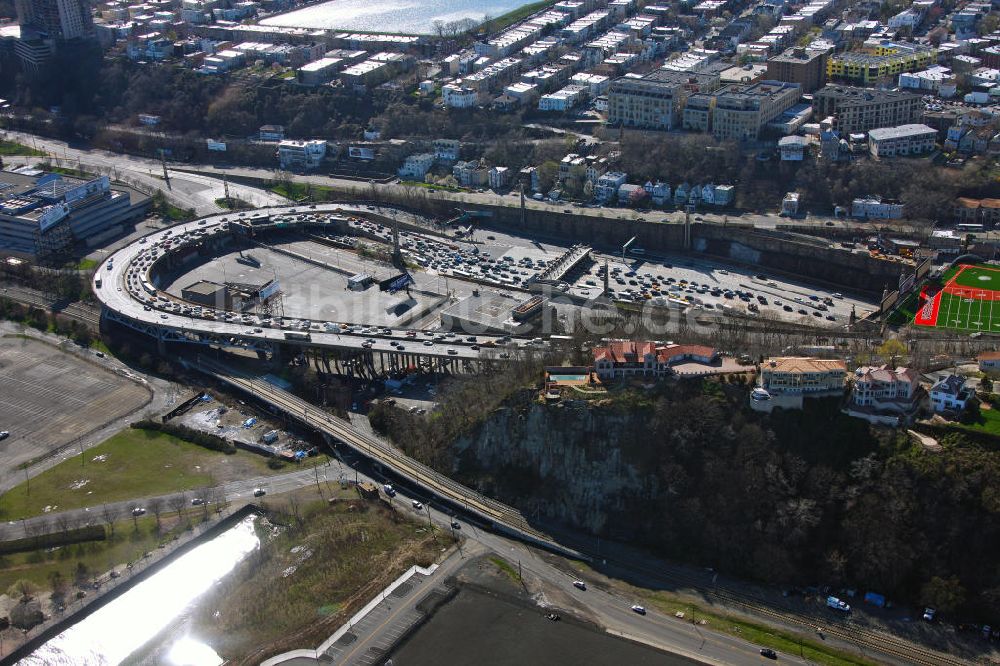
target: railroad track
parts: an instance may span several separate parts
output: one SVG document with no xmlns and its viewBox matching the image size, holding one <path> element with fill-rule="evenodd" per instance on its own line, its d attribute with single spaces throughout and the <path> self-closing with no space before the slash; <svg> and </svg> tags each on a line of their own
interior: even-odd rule
<svg viewBox="0 0 1000 666">
<path fill-rule="evenodd" d="M 100 313 L 92 308 L 78 303 L 71 303 L 60 309 L 53 310 L 53 301 L 41 295 L 28 290 L 16 287 L 8 287 L 2 296 L 26 305 L 39 307 L 49 311 L 84 322 L 96 328 L 100 326 Z"/>
</svg>

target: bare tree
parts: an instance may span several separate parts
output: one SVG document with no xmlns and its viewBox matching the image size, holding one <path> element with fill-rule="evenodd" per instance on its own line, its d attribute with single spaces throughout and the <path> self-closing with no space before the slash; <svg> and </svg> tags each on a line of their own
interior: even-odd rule
<svg viewBox="0 0 1000 666">
<path fill-rule="evenodd" d="M 187 518 L 184 510 L 187 504 L 187 498 L 186 493 L 180 493 L 170 497 L 167 501 L 169 506 L 178 516 L 178 518 Z"/>
<path fill-rule="evenodd" d="M 104 504 L 101 513 L 101 518 L 109 529 L 111 537 L 114 537 L 115 531 L 115 523 L 121 515 L 120 509 L 114 505 Z"/>
<path fill-rule="evenodd" d="M 64 534 L 65 534 L 72 528 L 72 520 L 68 514 L 64 513 L 59 513 L 54 518 L 54 522 L 58 530 Z"/>
<path fill-rule="evenodd" d="M 158 533 L 161 531 L 161 515 L 164 509 L 164 503 L 162 498 L 154 497 L 147 502 L 148 510 L 154 515 L 156 522 L 156 529 Z"/>
</svg>

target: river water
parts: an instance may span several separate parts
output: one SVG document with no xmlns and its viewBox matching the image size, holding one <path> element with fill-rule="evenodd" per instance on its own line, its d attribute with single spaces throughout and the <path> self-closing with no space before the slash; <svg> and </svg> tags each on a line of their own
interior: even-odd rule
<svg viewBox="0 0 1000 666">
<path fill-rule="evenodd" d="M 188 619 L 195 601 L 228 573 L 260 544 L 254 529 L 256 516 L 249 516 L 221 534 L 189 551 L 101 608 L 48 641 L 28 657 L 19 662 L 19 666 L 109 666 L 123 663 L 174 666 L 217 666 L 224 662 L 211 647 L 198 638 Z"/>
<path fill-rule="evenodd" d="M 527 4 L 530 0 L 410 0 L 331 0 L 319 4 L 264 19 L 262 25 L 306 28 L 425 35 L 434 34 L 434 21 L 450 22 L 468 18 L 480 21 L 487 15 L 495 18 Z"/>
</svg>

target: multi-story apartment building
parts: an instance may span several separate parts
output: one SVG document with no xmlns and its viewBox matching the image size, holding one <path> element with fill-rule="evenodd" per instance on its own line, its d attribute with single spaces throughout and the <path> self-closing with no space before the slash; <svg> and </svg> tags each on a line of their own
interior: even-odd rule
<svg viewBox="0 0 1000 666">
<path fill-rule="evenodd" d="M 317 168 L 326 156 L 327 144 L 326 140 L 312 140 L 306 141 L 284 140 L 279 143 L 278 154 L 280 169 L 310 169 Z"/>
<path fill-rule="evenodd" d="M 850 51 L 830 56 L 827 60 L 826 72 L 828 79 L 837 79 L 870 85 L 881 79 L 890 77 L 894 80 L 900 73 L 920 70 L 936 64 L 937 54 L 936 49 L 914 44 L 901 44 L 894 42 L 881 42 L 873 46 L 866 47 L 866 51 Z"/>
<path fill-rule="evenodd" d="M 16 7 L 19 24 L 23 27 L 32 28 L 41 32 L 50 39 L 67 40 L 90 37 L 94 34 L 94 27 L 89 3 L 84 0 L 17 0 Z"/>
<path fill-rule="evenodd" d="M 904 205 L 902 202 L 878 197 L 859 197 L 852 200 L 851 213 L 852 217 L 860 219 L 899 219 L 903 217 Z"/>
<path fill-rule="evenodd" d="M 895 127 L 890 127 L 874 129 L 869 132 L 869 149 L 872 156 L 883 158 L 921 154 L 933 150 L 937 137 L 937 131 L 930 127 L 920 124 L 908 124 Z"/>
<path fill-rule="evenodd" d="M 989 199 L 957 198 L 954 209 L 954 221 L 958 224 L 982 224 L 987 228 L 994 228 L 1000 221 L 1000 199 Z"/>
<path fill-rule="evenodd" d="M 611 86 L 608 97 L 608 123 L 610 127 L 620 126 L 664 130 L 669 130 L 679 126 L 681 113 L 689 96 L 698 92 L 712 92 L 719 88 L 719 76 L 715 74 L 657 70 L 642 78 L 624 77 L 617 79 Z"/>
<path fill-rule="evenodd" d="M 767 61 L 766 79 L 781 81 L 800 84 L 804 93 L 812 92 L 825 83 L 827 52 L 823 50 L 813 50 L 799 47 L 789 49 Z"/>
<path fill-rule="evenodd" d="M 763 127 L 797 102 L 801 95 L 801 87 L 797 84 L 774 81 L 763 81 L 747 86 L 730 86 L 715 93 L 715 103 L 712 115 L 712 134 L 719 140 L 753 141 L 757 140 Z"/>
<path fill-rule="evenodd" d="M 916 122 L 923 109 L 920 96 L 900 91 L 881 90 L 841 85 L 827 85 L 814 93 L 814 115 L 819 118 L 834 116 L 837 122 L 836 128 L 843 134 L 866 132 L 874 128 L 891 127 Z"/>
</svg>

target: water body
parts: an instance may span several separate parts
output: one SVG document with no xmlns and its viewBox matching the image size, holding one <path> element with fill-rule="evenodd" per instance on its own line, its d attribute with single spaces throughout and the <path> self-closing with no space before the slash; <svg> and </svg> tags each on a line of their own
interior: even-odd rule
<svg viewBox="0 0 1000 666">
<path fill-rule="evenodd" d="M 27 658 L 20 661 L 18 666 L 109 666 L 123 663 L 174 666 L 218 666 L 224 662 L 210 646 L 199 640 L 188 620 L 197 599 L 227 574 L 260 544 L 254 529 L 255 516 L 250 516 L 211 540 L 194 548 L 90 615 L 48 641 Z"/>
<path fill-rule="evenodd" d="M 333 0 L 262 20 L 262 25 L 319 29 L 426 35 L 434 34 L 434 21 L 450 22 L 469 18 L 480 22 L 484 16 L 498 17 L 529 3 L 524 0 L 376 0 Z"/>
</svg>

